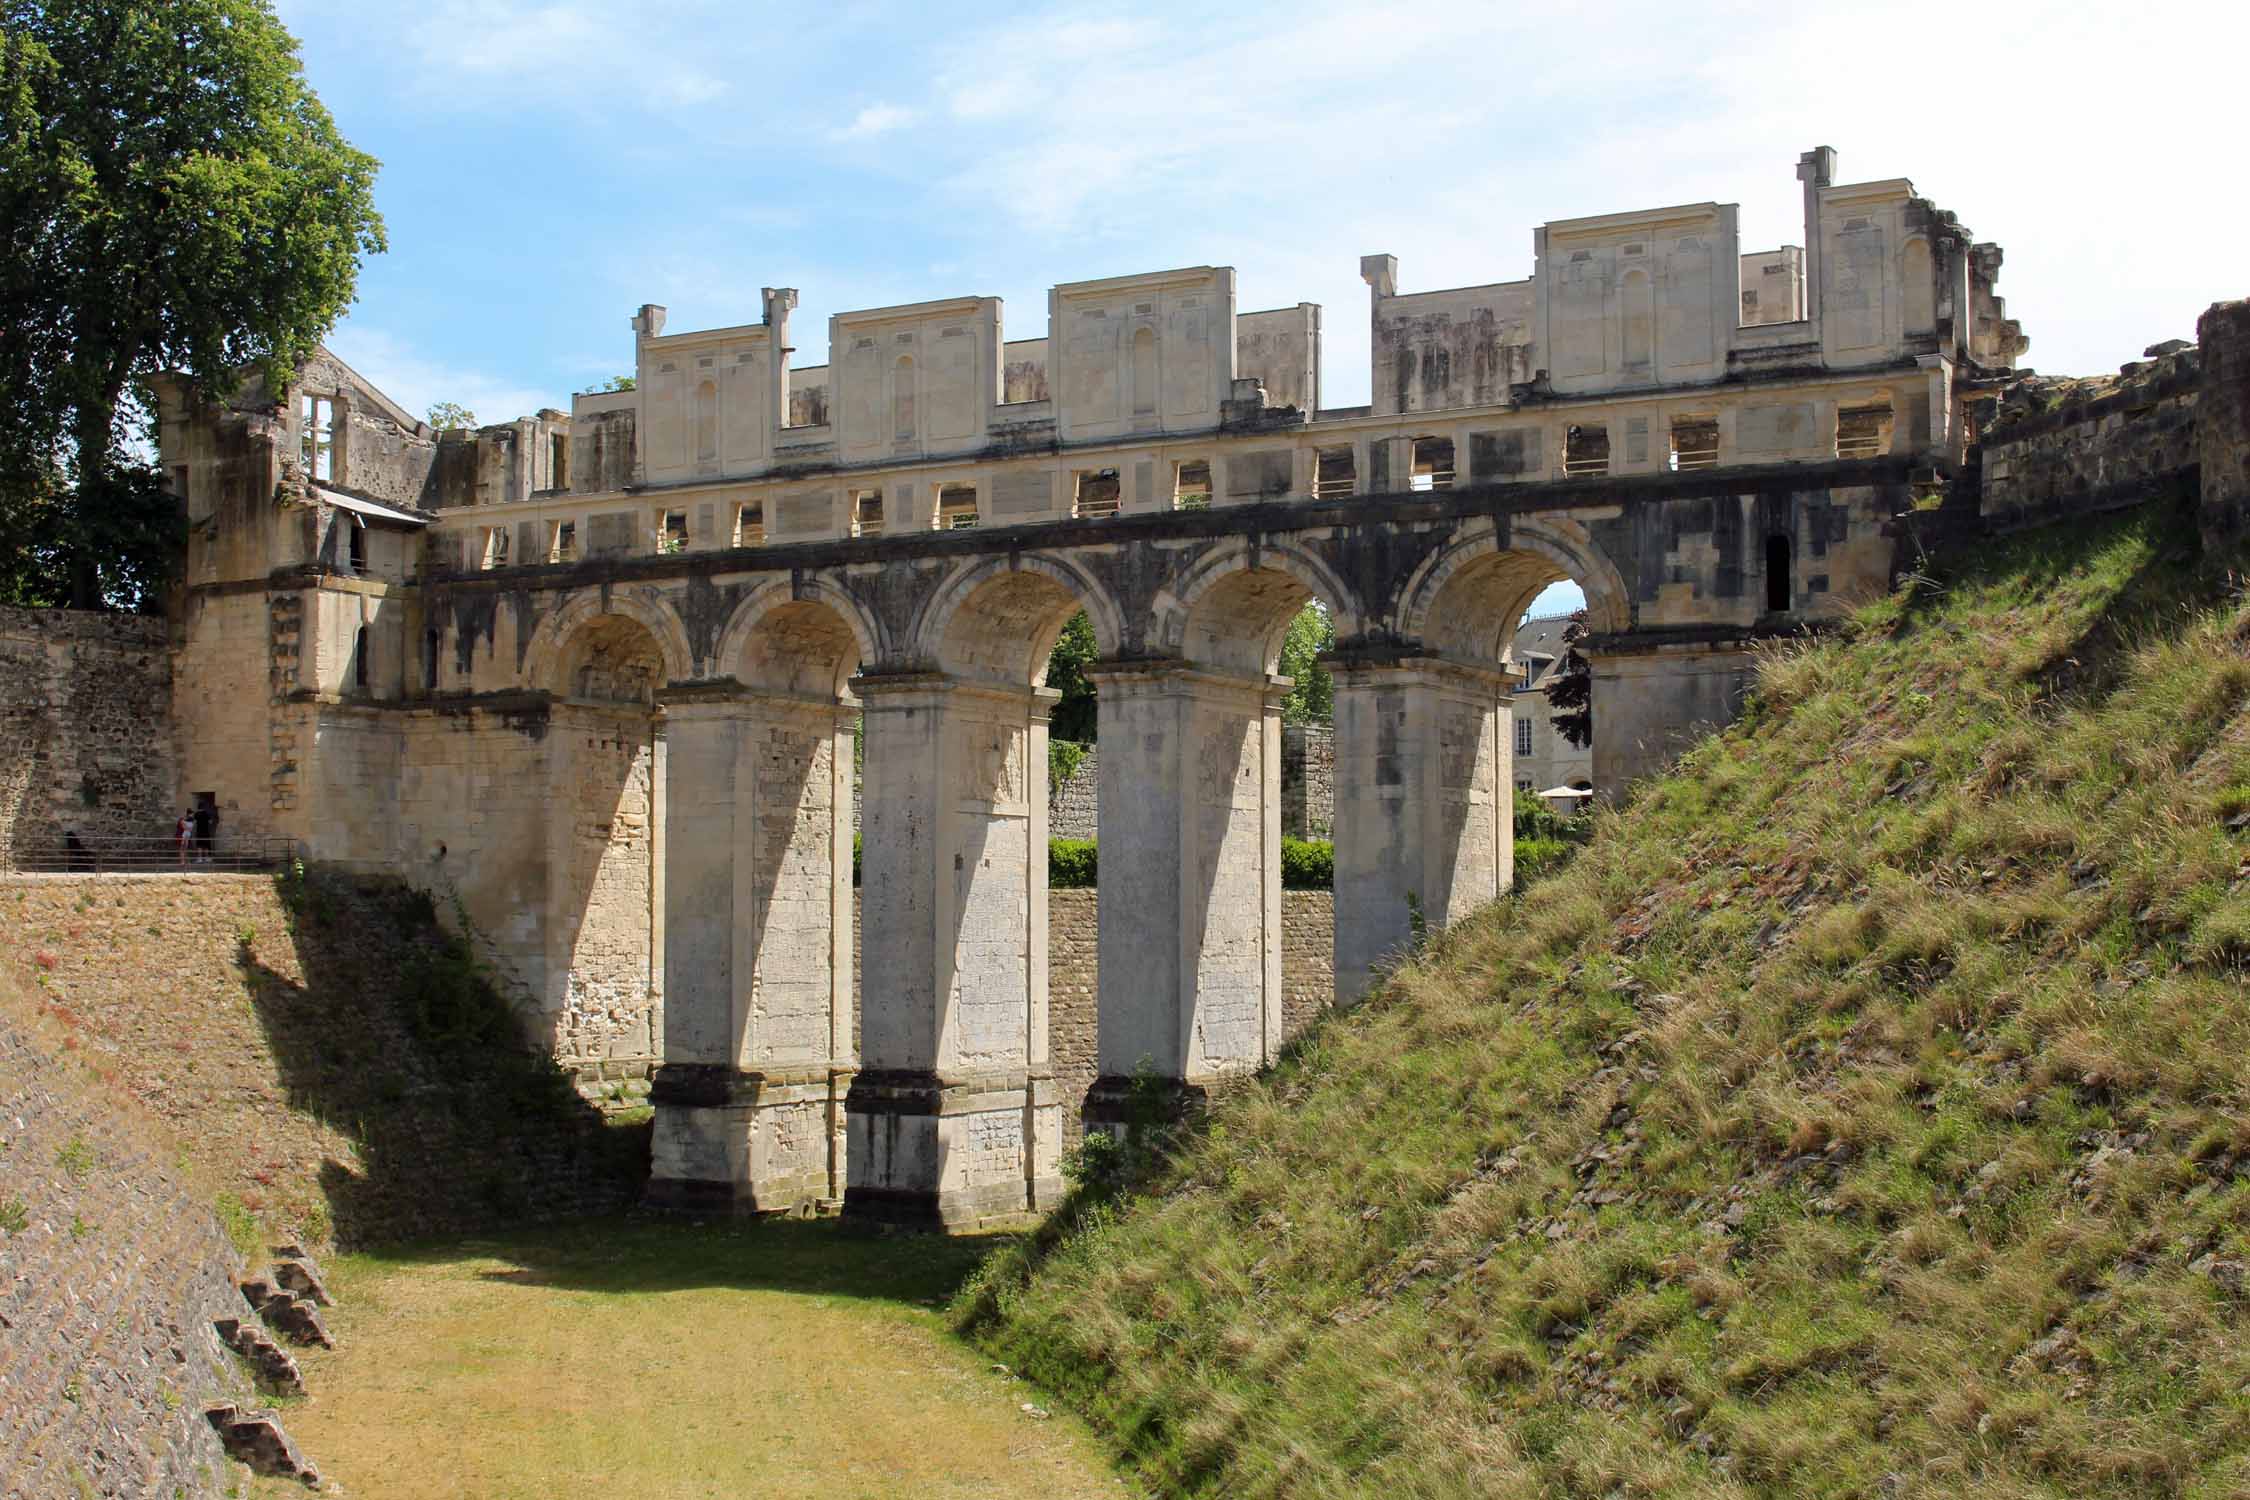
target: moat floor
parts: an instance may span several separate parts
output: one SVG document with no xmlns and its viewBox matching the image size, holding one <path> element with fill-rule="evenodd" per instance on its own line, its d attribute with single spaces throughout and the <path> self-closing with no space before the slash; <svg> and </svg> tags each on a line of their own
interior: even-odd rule
<svg viewBox="0 0 2250 1500">
<path fill-rule="evenodd" d="M 481 1500 L 609 1493 L 659 1500 L 768 1493 L 828 1497 L 1063 1497 L 1132 1495 L 1076 1421 L 1023 1411 L 1039 1397 L 949 1336 L 938 1309 L 992 1242 L 861 1235 L 832 1222 L 704 1226 L 621 1219 L 337 1260 L 327 1271 L 341 1302 L 329 1319 L 340 1348 L 299 1354 L 314 1400 L 286 1411 L 288 1428 L 325 1475 L 362 1500 L 469 1495 Z M 305 1493 L 271 1484 L 256 1494 Z"/>
</svg>

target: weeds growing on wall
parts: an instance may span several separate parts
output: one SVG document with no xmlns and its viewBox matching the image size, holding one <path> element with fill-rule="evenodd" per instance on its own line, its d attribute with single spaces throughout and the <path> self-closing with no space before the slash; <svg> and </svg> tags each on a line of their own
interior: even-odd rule
<svg viewBox="0 0 2250 1500">
<path fill-rule="evenodd" d="M 1127 1464 L 1169 1493 L 1240 1496 L 2221 1496 L 2250 1491 L 2250 824 L 2250 605 L 2168 519 L 2146 515 L 2029 536 L 1937 564 L 1833 638 L 1773 650 L 1746 718 L 1611 813 L 1563 869 L 1434 938 L 1366 1005 L 1320 1023 L 1273 1073 L 1231 1094 L 1129 1195 L 1080 1199 L 1028 1245 L 994 1259 L 955 1312 L 986 1349 L 1094 1418 Z"/>
</svg>

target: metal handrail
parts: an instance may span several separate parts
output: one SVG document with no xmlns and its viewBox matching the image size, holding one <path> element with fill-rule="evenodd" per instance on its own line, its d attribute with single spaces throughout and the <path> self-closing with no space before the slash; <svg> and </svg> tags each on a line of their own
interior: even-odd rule
<svg viewBox="0 0 2250 1500">
<path fill-rule="evenodd" d="M 184 847 L 173 836 L 66 834 L 64 839 L 13 847 L 8 864 L 16 873 L 156 873 L 189 874 L 257 872 L 285 868 L 297 858 L 296 840 L 279 836 L 244 839 L 215 838 L 209 846 L 199 845 L 192 836 Z"/>
</svg>

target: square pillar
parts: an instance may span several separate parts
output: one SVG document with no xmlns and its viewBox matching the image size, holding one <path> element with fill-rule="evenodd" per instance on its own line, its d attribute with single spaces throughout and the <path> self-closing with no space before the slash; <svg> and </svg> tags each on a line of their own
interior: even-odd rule
<svg viewBox="0 0 2250 1500">
<path fill-rule="evenodd" d="M 968 1227 L 1044 1209 L 1061 1200 L 1061 1122 L 1047 1035 L 1047 720 L 1055 692 L 972 683 L 928 673 L 860 678 L 864 706 L 862 1067 L 847 1097 L 850 1176 L 844 1206 L 848 1216 L 940 1228 Z"/>
<path fill-rule="evenodd" d="M 1344 659 L 1335 661 L 1335 828 L 1336 995 L 1342 1005 L 1363 995 L 1375 970 L 1409 948 L 1423 929 L 1438 930 L 1505 892 L 1513 883 L 1512 748 L 1507 732 L 1512 679 L 1503 669 L 1430 658 Z"/>
<path fill-rule="evenodd" d="M 1132 1076 L 1145 1066 L 1171 1086 L 1181 1106 L 1201 1100 L 1219 1081 L 1253 1072 L 1277 1057 L 1282 1038 L 1280 942 L 1280 715 L 1287 679 L 1227 677 L 1174 663 L 1111 664 L 1088 672 L 1100 695 L 1101 853 L 1097 1080 L 1083 1107 L 1088 1127 L 1120 1131 L 1130 1121 Z"/>
<path fill-rule="evenodd" d="M 727 1212 L 788 1213 L 839 1200 L 843 1187 L 842 1099 L 851 1074 L 850 715 L 833 702 L 733 694 L 672 700 L 664 710 L 667 751 L 665 933 L 667 996 L 664 1057 L 650 1096 L 656 1109 L 649 1200 L 656 1206 Z"/>
</svg>

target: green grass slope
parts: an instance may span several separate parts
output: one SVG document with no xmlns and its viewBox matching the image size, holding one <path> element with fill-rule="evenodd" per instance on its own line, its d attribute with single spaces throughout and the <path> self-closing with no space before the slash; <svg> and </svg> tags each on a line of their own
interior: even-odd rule
<svg viewBox="0 0 2250 1500">
<path fill-rule="evenodd" d="M 1092 1416 L 1130 1466 L 1173 1493 L 1242 1496 L 2219 1496 L 2250 1492 L 2250 991 L 2250 607 L 2169 516 L 2141 515 L 1943 559 L 1837 636 L 1772 655 L 1749 715 L 1602 823 L 1573 862 L 1438 940 L 1367 1005 L 1316 1030 L 1273 1075 L 1231 1098 L 1124 1198 L 1085 1195 L 1028 1248 L 997 1257 L 955 1310 L 982 1347 Z"/>
</svg>

